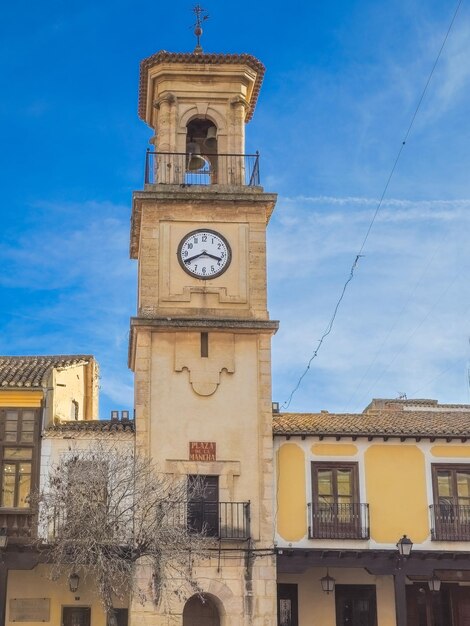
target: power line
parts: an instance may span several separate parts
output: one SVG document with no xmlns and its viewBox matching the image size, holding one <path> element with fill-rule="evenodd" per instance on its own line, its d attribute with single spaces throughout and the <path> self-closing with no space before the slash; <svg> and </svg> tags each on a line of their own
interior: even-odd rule
<svg viewBox="0 0 470 626">
<path fill-rule="evenodd" d="M 358 252 L 351 267 L 349 275 L 343 286 L 342 290 L 334 308 L 333 313 L 327 326 L 318 343 L 316 348 L 308 362 L 306 367 L 288 398 L 283 404 L 281 408 L 288 409 L 294 396 L 308 372 L 313 361 L 318 355 L 320 349 L 327 336 L 331 333 L 338 311 L 346 292 L 348 285 L 352 281 L 359 259 L 364 255 L 362 254 L 372 229 L 382 205 L 389 186 L 419 111 L 440 58 L 463 0 L 459 0 L 438 53 L 421 94 L 414 112 L 392 167 L 377 205 Z"/>
</svg>

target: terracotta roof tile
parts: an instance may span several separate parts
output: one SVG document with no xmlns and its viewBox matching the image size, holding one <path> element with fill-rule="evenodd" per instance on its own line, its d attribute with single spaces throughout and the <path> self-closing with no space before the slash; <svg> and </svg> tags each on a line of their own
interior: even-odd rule
<svg viewBox="0 0 470 626">
<path fill-rule="evenodd" d="M 317 413 L 287 413 L 273 414 L 273 429 L 274 435 L 287 435 L 352 436 L 445 437 L 470 437 L 470 406 L 459 411 L 446 411 L 444 406 L 442 411 L 431 410 L 428 412 L 423 410 L 373 411 L 369 409 L 367 413 L 355 414 L 331 414 L 327 412 Z"/>
<path fill-rule="evenodd" d="M 70 421 L 64 422 L 51 426 L 46 431 L 52 433 L 81 432 L 87 431 L 90 432 L 135 432 L 135 424 L 133 420 L 89 420 L 87 421 Z"/>
<path fill-rule="evenodd" d="M 140 65 L 139 101 L 138 108 L 139 117 L 145 122 L 145 113 L 148 85 L 147 79 L 149 68 L 155 65 L 166 62 L 175 63 L 200 64 L 246 64 L 257 72 L 257 77 L 253 89 L 250 107 L 246 115 L 246 122 L 250 121 L 253 115 L 256 104 L 265 72 L 265 66 L 257 59 L 253 56 L 245 53 L 239 54 L 212 54 L 204 53 L 200 54 L 192 53 L 173 53 L 163 50 L 143 60 Z"/>
<path fill-rule="evenodd" d="M 0 356 L 0 386 L 4 388 L 40 388 L 47 384 L 47 379 L 52 368 L 66 368 L 74 365 L 87 364 L 94 358 L 90 355 L 49 355 L 47 356 Z"/>
</svg>

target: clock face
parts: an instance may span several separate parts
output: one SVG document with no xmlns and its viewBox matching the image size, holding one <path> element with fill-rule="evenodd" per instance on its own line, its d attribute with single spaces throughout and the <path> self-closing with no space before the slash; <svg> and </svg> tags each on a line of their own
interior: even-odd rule
<svg viewBox="0 0 470 626">
<path fill-rule="evenodd" d="M 231 260 L 231 249 L 226 239 L 220 234 L 214 231 L 207 229 L 198 229 L 185 236 L 179 244 L 177 253 L 179 262 L 185 271 L 192 276 L 202 279 L 209 279 L 214 278 L 220 275 L 229 267 Z"/>
</svg>

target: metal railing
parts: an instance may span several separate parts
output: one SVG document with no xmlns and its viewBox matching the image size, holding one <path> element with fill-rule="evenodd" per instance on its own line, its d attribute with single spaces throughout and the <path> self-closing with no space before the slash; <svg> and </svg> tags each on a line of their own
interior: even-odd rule
<svg viewBox="0 0 470 626">
<path fill-rule="evenodd" d="M 434 505 L 430 505 L 431 531 L 431 536 L 432 540 L 454 541 L 470 541 L 470 506 L 466 505 L 461 505 L 450 503 L 442 503 Z"/>
<path fill-rule="evenodd" d="M 161 513 L 161 523 L 165 525 L 182 527 L 191 532 L 200 532 L 210 537 L 214 537 L 223 540 L 246 540 L 250 538 L 250 502 L 213 502 L 205 500 L 193 500 L 176 502 L 168 501 L 163 502 L 158 506 Z M 132 541 L 132 520 L 129 519 L 128 524 L 121 528 L 109 527 L 109 541 L 122 544 Z M 55 513 L 52 526 L 49 530 L 49 541 L 61 534 L 63 528 L 70 532 L 70 527 L 67 523 L 67 514 L 66 507 Z"/>
<path fill-rule="evenodd" d="M 187 153 L 176 153 L 154 152 L 147 149 L 145 167 L 145 184 L 173 184 L 186 186 L 195 185 L 231 185 L 260 186 L 259 159 L 259 153 L 249 155 L 229 154 L 195 155 Z"/>
<path fill-rule="evenodd" d="M 316 502 L 308 504 L 309 516 L 309 538 L 322 539 L 369 539 L 369 505 L 364 503 L 336 503 Z"/>
<path fill-rule="evenodd" d="M 197 532 L 202 532 L 208 536 L 229 540 L 247 540 L 250 536 L 250 502 L 213 502 L 202 500 L 196 500 L 186 503 L 186 524 L 188 529 Z"/>
<path fill-rule="evenodd" d="M 24 509 L 26 510 L 8 512 L 4 511 L 0 512 L 0 528 L 7 528 L 6 533 L 9 540 L 24 541 L 36 535 L 36 529 L 34 525 L 34 516 L 29 509 Z"/>
</svg>

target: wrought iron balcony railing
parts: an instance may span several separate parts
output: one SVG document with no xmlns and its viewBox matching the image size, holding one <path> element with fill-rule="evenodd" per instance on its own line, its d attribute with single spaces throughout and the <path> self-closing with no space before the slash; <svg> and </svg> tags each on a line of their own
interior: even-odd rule
<svg viewBox="0 0 470 626">
<path fill-rule="evenodd" d="M 452 502 L 430 505 L 431 531 L 431 540 L 452 541 L 470 541 L 470 506 L 454 504 Z"/>
<path fill-rule="evenodd" d="M 338 503 L 316 502 L 308 504 L 309 514 L 309 538 L 322 539 L 369 539 L 369 505 L 364 503 Z"/>
<path fill-rule="evenodd" d="M 213 502 L 202 500 L 189 501 L 186 505 L 186 524 L 189 529 L 198 532 L 202 532 L 209 536 L 227 540 L 247 540 L 250 536 L 250 502 Z"/>
<path fill-rule="evenodd" d="M 145 173 L 145 184 L 169 184 L 186 186 L 193 185 L 216 185 L 260 186 L 259 161 L 259 154 L 246 155 L 230 154 L 195 155 L 184 153 L 176 153 L 154 152 L 148 150 L 146 154 Z"/>
<path fill-rule="evenodd" d="M 203 533 L 207 536 L 225 540 L 246 540 L 250 538 L 250 502 L 214 502 L 203 500 L 193 500 L 176 502 L 168 501 L 162 502 L 159 508 L 161 512 L 161 523 L 170 526 L 182 527 L 190 531 Z M 123 527 L 117 528 L 113 525 L 109 529 L 109 541 L 124 545 L 132 541 L 132 520 L 130 519 Z M 64 528 L 70 531 L 70 527 L 67 523 L 67 511 L 65 507 L 55 514 L 52 526 L 49 530 L 49 540 L 53 541 L 55 537 L 59 536 Z M 102 524 L 106 524 L 105 517 Z"/>
</svg>

